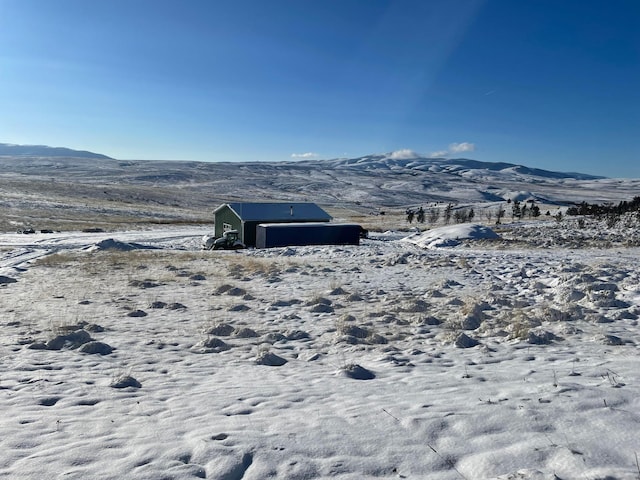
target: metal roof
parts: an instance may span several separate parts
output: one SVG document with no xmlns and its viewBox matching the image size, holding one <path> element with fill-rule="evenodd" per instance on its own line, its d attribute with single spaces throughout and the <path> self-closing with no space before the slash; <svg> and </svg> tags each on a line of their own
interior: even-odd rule
<svg viewBox="0 0 640 480">
<path fill-rule="evenodd" d="M 273 221 L 288 221 L 292 222 L 301 221 L 330 221 L 332 217 L 315 203 L 287 203 L 279 202 L 277 203 L 231 203 L 220 206 L 214 213 L 218 211 L 226 205 L 237 214 L 240 219 L 244 221 L 262 221 L 266 222 Z"/>
</svg>

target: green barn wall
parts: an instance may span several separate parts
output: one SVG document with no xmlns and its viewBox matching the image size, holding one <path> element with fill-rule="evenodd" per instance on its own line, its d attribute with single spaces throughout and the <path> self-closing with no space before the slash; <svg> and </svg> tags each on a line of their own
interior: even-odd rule
<svg viewBox="0 0 640 480">
<path fill-rule="evenodd" d="M 218 238 L 223 235 L 223 224 L 227 223 L 232 225 L 232 229 L 238 230 L 240 238 L 240 240 L 244 242 L 242 227 L 242 222 L 237 216 L 228 206 L 225 206 L 219 210 L 215 214 L 214 218 L 215 228 L 215 236 Z"/>
</svg>

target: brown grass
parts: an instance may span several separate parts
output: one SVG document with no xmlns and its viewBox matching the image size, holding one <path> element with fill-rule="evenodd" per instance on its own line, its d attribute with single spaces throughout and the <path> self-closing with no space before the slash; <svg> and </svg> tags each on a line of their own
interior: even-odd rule
<svg viewBox="0 0 640 480">
<path fill-rule="evenodd" d="M 52 254 L 36 259 L 34 263 L 36 266 L 53 267 L 57 267 L 69 264 L 77 261 L 79 257 L 79 254 L 74 254 L 67 252 L 62 253 L 56 253 Z"/>
</svg>

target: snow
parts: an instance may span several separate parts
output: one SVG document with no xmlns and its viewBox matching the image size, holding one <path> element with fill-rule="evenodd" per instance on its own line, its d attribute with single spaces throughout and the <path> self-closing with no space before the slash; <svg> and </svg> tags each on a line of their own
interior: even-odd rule
<svg viewBox="0 0 640 480">
<path fill-rule="evenodd" d="M 135 243 L 124 242 L 110 238 L 108 238 L 97 243 L 87 248 L 87 251 L 108 250 L 129 251 L 133 250 L 151 248 L 155 248 Z"/>
<path fill-rule="evenodd" d="M 458 225 L 447 226 L 431 229 L 408 237 L 404 240 L 424 248 L 431 248 L 455 246 L 460 245 L 463 240 L 474 240 L 487 239 L 491 240 L 501 238 L 489 227 L 478 224 L 456 224 Z"/>
<path fill-rule="evenodd" d="M 597 228 L 574 231 L 569 223 L 537 222 L 502 227 L 500 235 L 481 225 L 448 226 L 398 241 L 399 232 L 376 235 L 357 246 L 321 246 L 227 252 L 199 250 L 204 228 L 179 228 L 88 234 L 70 232 L 46 235 L 0 234 L 0 273 L 17 281 L 0 283 L 0 452 L 0 477 L 15 479 L 65 478 L 76 479 L 312 479 L 413 478 L 446 479 L 636 479 L 640 424 L 640 371 L 637 364 L 638 318 L 640 311 L 640 248 L 627 241 L 633 233 L 620 229 L 602 245 Z M 133 244 L 152 248 L 90 249 L 110 238 L 110 245 Z M 581 248 L 565 245 L 567 237 L 582 235 Z M 458 244 L 447 248 L 416 248 L 450 243 L 455 238 Z M 479 343 L 467 348 L 463 335 Z"/>
</svg>

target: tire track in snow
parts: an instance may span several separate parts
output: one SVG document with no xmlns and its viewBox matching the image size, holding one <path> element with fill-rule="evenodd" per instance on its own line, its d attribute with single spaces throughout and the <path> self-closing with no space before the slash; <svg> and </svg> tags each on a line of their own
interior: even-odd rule
<svg viewBox="0 0 640 480">
<path fill-rule="evenodd" d="M 18 234 L 0 234 L 0 275 L 14 277 L 27 270 L 30 263 L 40 258 L 57 252 L 69 250 L 81 250 L 92 246 L 101 241 L 112 238 L 125 242 L 132 242 L 172 249 L 199 249 L 201 236 L 210 231 L 210 227 L 201 227 L 199 228 L 177 229 L 94 233 L 76 232 L 49 234 L 34 234 L 30 235 Z"/>
</svg>

